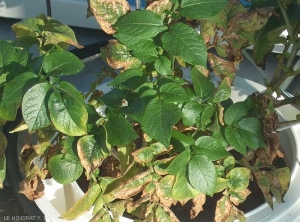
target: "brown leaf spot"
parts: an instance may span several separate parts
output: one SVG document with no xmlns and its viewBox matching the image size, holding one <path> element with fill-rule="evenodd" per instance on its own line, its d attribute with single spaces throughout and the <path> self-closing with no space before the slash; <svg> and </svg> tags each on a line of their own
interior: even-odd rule
<svg viewBox="0 0 300 222">
<path fill-rule="evenodd" d="M 168 0 L 157 0 L 159 1 L 155 1 L 150 4 L 146 9 L 147 10 L 153 11 L 155 13 L 159 15 L 164 18 L 165 17 L 165 13 L 163 13 L 167 10 L 170 10 L 171 9 L 173 4 Z"/>
<path fill-rule="evenodd" d="M 39 176 L 35 176 L 33 177 L 25 178 L 19 185 L 20 188 L 19 193 L 21 193 L 25 195 L 28 199 L 32 201 L 41 197 L 44 195 L 44 185 Z"/>
<path fill-rule="evenodd" d="M 227 196 L 223 196 L 220 200 L 217 201 L 217 204 L 215 214 L 215 222 L 224 222 L 229 218 L 231 211 L 233 207 L 232 203 L 230 201 Z"/>
</svg>

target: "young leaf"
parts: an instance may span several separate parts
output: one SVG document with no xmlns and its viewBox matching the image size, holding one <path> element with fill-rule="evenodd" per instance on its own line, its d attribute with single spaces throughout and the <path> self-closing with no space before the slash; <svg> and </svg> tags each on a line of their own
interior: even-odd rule
<svg viewBox="0 0 300 222">
<path fill-rule="evenodd" d="M 30 88 L 24 96 L 23 98 L 22 105 L 22 111 L 23 117 L 28 127 L 30 133 L 38 129 L 43 128 L 51 124 L 47 106 L 50 93 L 50 85 L 47 83 L 39 83 Z"/>
<path fill-rule="evenodd" d="M 195 67 L 193 67 L 191 71 L 191 76 L 196 94 L 202 99 L 205 99 L 209 97 L 212 93 L 214 89 L 215 88 L 213 83 L 209 78 L 205 76 Z"/>
<path fill-rule="evenodd" d="M 88 115 L 86 108 L 79 102 L 68 94 L 55 91 L 50 96 L 48 104 L 49 114 L 50 112 L 50 118 L 53 124 L 56 128 L 59 131 L 71 136 L 80 136 L 86 134 L 86 126 Z"/>
<path fill-rule="evenodd" d="M 229 179 L 227 183 L 228 188 L 232 190 L 240 191 L 245 189 L 247 188 L 249 184 L 249 180 L 251 175 L 251 171 L 248 169 L 244 167 L 237 167 L 233 169 L 226 175 L 227 180 L 228 179 Z"/>
<path fill-rule="evenodd" d="M 142 126 L 143 130 L 151 137 L 162 143 L 164 146 L 169 147 L 171 135 L 172 127 L 178 122 L 181 117 L 181 112 L 179 108 L 175 104 L 167 102 L 164 100 L 156 98 L 154 99 L 147 105 L 144 117 L 143 116 Z"/>
<path fill-rule="evenodd" d="M 188 163 L 189 162 L 191 157 L 190 150 L 188 149 L 184 151 L 177 156 L 175 157 L 167 168 L 166 171 L 172 175 L 174 175 L 176 174 L 183 169 L 186 169 L 186 167 Z"/>
<path fill-rule="evenodd" d="M 163 85 L 162 85 L 159 90 L 160 90 L 160 95 L 162 99 L 164 99 L 169 102 L 186 102 L 190 100 L 186 92 L 179 83 L 167 83 Z"/>
<path fill-rule="evenodd" d="M 194 29 L 187 25 L 182 23 L 177 23 L 171 27 L 168 32 L 164 33 L 162 37 L 162 43 L 165 50 L 171 54 L 175 56 L 179 56 L 187 62 L 194 65 L 201 65 L 206 67 L 207 56 L 207 52 L 205 44 L 201 36 Z"/>
<path fill-rule="evenodd" d="M 62 219 L 70 220 L 75 219 L 79 216 L 90 210 L 90 209 L 101 192 L 101 188 L 99 184 L 96 184 L 89 188 L 89 189 L 84 195 L 81 199 L 80 199 L 69 209 L 60 216 L 61 220 Z"/>
<path fill-rule="evenodd" d="M 202 112 L 201 112 L 203 108 L 201 104 L 197 103 L 199 102 L 190 101 L 185 104 L 182 109 L 182 120 L 184 125 L 187 126 L 191 126 L 195 124 L 199 124 L 200 122 L 200 117 Z"/>
<path fill-rule="evenodd" d="M 23 96 L 27 91 L 30 88 L 36 83 L 38 82 L 38 76 L 35 74 L 31 72 L 27 72 L 20 74 L 16 77 L 7 83 L 4 89 L 2 96 L 1 105 L 4 106 L 16 103 L 21 101 Z"/>
<path fill-rule="evenodd" d="M 126 15 L 121 17 L 116 23 L 114 26 L 118 33 L 134 36 L 150 38 L 154 37 L 159 33 L 165 30 L 166 28 L 163 24 L 163 19 L 158 15 L 151 11 L 147 10 L 136 10 Z"/>
<path fill-rule="evenodd" d="M 228 0 L 216 0 L 218 1 L 212 0 L 201 1 L 197 0 L 182 0 L 181 3 L 181 7 L 179 10 L 180 14 L 183 16 L 194 19 L 205 20 L 211 18 L 220 12 L 228 4 Z"/>
<path fill-rule="evenodd" d="M 212 137 L 208 136 L 202 136 L 198 138 L 195 143 L 196 147 L 193 149 L 196 154 L 201 154 L 206 156 L 213 161 L 221 159 L 230 155 L 226 150 L 224 146 L 218 142 L 218 140 Z"/>
<path fill-rule="evenodd" d="M 215 191 L 215 187 L 217 182 L 217 178 L 216 169 L 214 165 L 211 160 L 207 157 L 203 155 L 193 155 L 188 165 L 188 178 L 190 183 L 196 190 L 200 192 L 211 196 L 213 195 Z"/>
<path fill-rule="evenodd" d="M 125 118 L 124 116 L 119 114 L 114 113 L 110 113 L 107 115 L 108 121 L 105 126 L 108 136 L 108 143 L 112 145 L 113 146 L 125 146 L 132 141 L 138 138 L 138 136 L 129 122 Z"/>
<path fill-rule="evenodd" d="M 14 49 L 10 43 L 6 41 L 0 40 L 0 67 L 6 66 L 10 64 L 13 59 L 14 55 Z"/>
<path fill-rule="evenodd" d="M 90 6 L 90 8 L 101 27 L 103 31 L 104 31 L 108 34 L 112 34 L 115 33 L 115 29 L 112 27 L 117 21 L 120 17 L 130 11 L 130 7 L 127 1 L 125 0 L 112 0 L 114 1 L 108 0 L 89 0 Z"/>
<path fill-rule="evenodd" d="M 79 72 L 83 69 L 84 65 L 82 61 L 72 53 L 65 51 L 57 51 L 45 56 L 45 58 L 43 62 L 43 69 L 47 76 L 59 76 L 66 75 L 75 74 Z"/>
<path fill-rule="evenodd" d="M 82 167 L 78 158 L 68 154 L 61 154 L 51 157 L 48 163 L 48 168 L 51 175 L 56 181 L 62 184 L 68 184 L 73 182 L 78 179 L 81 175 L 83 171 L 83 167 Z"/>
<path fill-rule="evenodd" d="M 161 74 L 162 75 L 166 75 L 164 76 L 170 75 L 172 74 L 171 63 L 171 62 L 167 57 L 163 56 L 159 56 L 159 58 L 155 61 L 154 66 L 157 72 Z"/>
</svg>

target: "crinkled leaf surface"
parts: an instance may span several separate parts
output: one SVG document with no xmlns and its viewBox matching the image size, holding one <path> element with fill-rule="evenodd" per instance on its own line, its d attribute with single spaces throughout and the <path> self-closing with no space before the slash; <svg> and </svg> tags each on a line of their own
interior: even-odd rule
<svg viewBox="0 0 300 222">
<path fill-rule="evenodd" d="M 157 98 L 154 99 L 147 105 L 144 117 L 143 116 L 142 126 L 143 130 L 151 137 L 162 143 L 164 146 L 169 147 L 170 142 L 172 127 L 178 122 L 181 117 L 181 112 L 179 108 L 175 104 L 167 102 L 167 101 Z"/>
<path fill-rule="evenodd" d="M 51 157 L 48 163 L 48 168 L 50 172 L 52 177 L 58 182 L 62 184 L 68 184 L 73 182 L 78 179 L 81 175 L 83 171 L 83 167 L 82 167 L 78 158 L 74 156 L 67 154 L 61 154 Z"/>
<path fill-rule="evenodd" d="M 215 167 L 211 160 L 207 157 L 203 155 L 193 155 L 188 165 L 188 178 L 191 185 L 198 191 L 211 196 L 214 194 L 216 184 L 217 180 L 216 168 Z"/>
<path fill-rule="evenodd" d="M 171 54 L 175 56 L 180 56 L 184 60 L 189 63 L 195 65 L 201 65 L 206 67 L 207 56 L 207 52 L 205 44 L 201 36 L 194 29 L 187 25 L 182 23 L 176 23 L 175 25 L 171 26 L 169 30 L 163 34 L 162 39 L 162 43 L 165 50 Z"/>
<path fill-rule="evenodd" d="M 66 75 L 75 74 L 79 72 L 83 69 L 84 65 L 82 61 L 72 53 L 65 51 L 57 51 L 45 56 L 43 63 L 43 69 L 47 76 L 59 76 Z"/>
<path fill-rule="evenodd" d="M 169 102 L 186 102 L 190 100 L 190 99 L 186 92 L 182 87 L 180 84 L 171 82 L 169 83 L 164 84 L 159 88 L 161 98 L 164 99 Z"/>
<path fill-rule="evenodd" d="M 197 19 L 202 20 L 208 19 L 214 16 L 220 12 L 228 3 L 228 0 L 216 0 L 218 1 L 212 0 L 182 0 L 181 2 L 181 6 L 179 10 L 180 14 L 189 18 Z"/>
<path fill-rule="evenodd" d="M 23 98 L 22 105 L 22 111 L 23 117 L 28 127 L 30 133 L 36 130 L 47 126 L 51 124 L 47 106 L 50 93 L 50 85 L 47 83 L 39 83 L 30 88 L 24 96 Z"/>
<path fill-rule="evenodd" d="M 131 125 L 126 118 L 122 115 L 114 113 L 110 113 L 106 116 L 108 117 L 108 121 L 105 126 L 108 136 L 108 143 L 114 146 L 125 146 L 133 140 L 138 138 L 138 136 Z"/>
<path fill-rule="evenodd" d="M 86 108 L 77 100 L 73 97 L 63 92 L 54 91 L 50 96 L 48 104 L 48 108 L 50 113 L 50 118 L 53 124 L 59 131 L 71 136 L 78 136 L 86 134 L 86 126 L 88 115 Z"/>
<path fill-rule="evenodd" d="M 234 149 L 244 155 L 246 155 L 246 154 L 247 145 L 246 144 L 239 133 L 238 129 L 227 126 L 225 129 L 225 137 L 227 141 L 230 145 L 234 147 Z"/>
<path fill-rule="evenodd" d="M 228 179 L 229 179 L 227 183 L 228 188 L 229 188 L 233 190 L 239 190 L 237 191 L 243 190 L 247 188 L 249 184 L 249 182 L 251 171 L 248 169 L 244 167 L 237 167 L 233 169 L 226 175 L 227 180 Z"/>
</svg>

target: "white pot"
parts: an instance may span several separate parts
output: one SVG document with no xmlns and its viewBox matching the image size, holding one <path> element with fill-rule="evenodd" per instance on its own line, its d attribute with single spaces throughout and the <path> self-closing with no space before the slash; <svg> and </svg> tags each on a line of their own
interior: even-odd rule
<svg viewBox="0 0 300 222">
<path fill-rule="evenodd" d="M 247 222 L 269 222 L 283 222 L 295 222 L 300 220 L 300 191 L 299 187 L 300 181 L 300 150 L 300 126 L 295 126 L 280 133 L 280 142 L 282 150 L 285 154 L 285 158 L 292 172 L 291 183 L 289 189 L 284 198 L 285 203 L 280 204 L 274 200 L 274 210 L 271 210 L 269 206 L 266 203 L 246 214 Z M 68 185 L 63 185 L 59 184 L 52 179 L 44 180 L 45 190 L 45 194 L 42 198 L 35 200 L 36 203 L 46 216 L 48 222 L 67 222 L 67 220 L 59 219 L 59 216 L 73 205 L 76 201 L 80 199 L 84 194 L 76 182 Z M 265 90 L 265 87 L 252 81 L 237 77 L 236 76 L 232 90 L 232 98 L 234 102 L 243 100 L 250 94 L 256 91 L 261 91 Z M 287 105 L 280 108 L 278 112 L 280 116 L 287 120 L 294 119 L 299 110 L 289 105 Z M 89 221 L 92 217 L 92 208 L 89 212 L 77 218 L 74 222 L 82 222 Z M 100 88 L 104 91 L 109 91 L 110 89 L 106 84 Z M 120 222 L 128 222 L 133 220 L 121 217 Z"/>
</svg>

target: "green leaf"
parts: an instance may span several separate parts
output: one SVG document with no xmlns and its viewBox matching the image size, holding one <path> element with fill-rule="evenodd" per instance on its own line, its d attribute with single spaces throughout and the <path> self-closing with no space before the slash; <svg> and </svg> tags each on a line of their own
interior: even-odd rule
<svg viewBox="0 0 300 222">
<path fill-rule="evenodd" d="M 108 86 L 115 86 L 117 87 L 121 85 L 129 88 L 130 89 L 136 89 L 146 81 L 146 79 L 147 78 L 143 77 L 143 73 L 141 69 L 135 68 L 131 68 L 133 69 L 129 69 L 117 75 L 117 77 L 112 81 L 108 83 Z"/>
<path fill-rule="evenodd" d="M 190 100 L 186 92 L 180 84 L 176 83 L 167 83 L 163 85 L 159 88 L 161 98 L 164 99 L 169 102 L 186 102 Z"/>
<path fill-rule="evenodd" d="M 150 49 L 152 50 L 142 51 L 132 51 L 132 54 L 139 60 L 145 63 L 149 63 L 152 62 L 157 59 L 158 54 L 156 49 Z"/>
<path fill-rule="evenodd" d="M 185 104 L 182 109 L 182 120 L 184 125 L 187 126 L 191 126 L 195 124 L 199 124 L 200 123 L 200 119 L 203 108 L 203 106 L 197 102 L 191 101 Z"/>
<path fill-rule="evenodd" d="M 246 154 L 247 145 L 246 144 L 239 133 L 238 129 L 227 126 L 225 129 L 225 137 L 227 141 L 230 145 L 234 147 L 234 149 L 244 155 L 246 155 Z"/>
<path fill-rule="evenodd" d="M 187 165 L 190 160 L 191 157 L 190 150 L 188 149 L 184 151 L 177 156 L 175 157 L 167 168 L 167 172 L 173 175 L 177 174 L 180 170 L 185 169 Z"/>
<path fill-rule="evenodd" d="M 179 56 L 187 62 L 194 65 L 201 65 L 206 67 L 207 57 L 207 52 L 205 44 L 201 36 L 194 29 L 187 25 L 182 23 L 177 23 L 171 27 L 168 32 L 164 33 L 162 37 L 162 43 L 165 50 L 171 54 L 175 56 Z"/>
<path fill-rule="evenodd" d="M 129 122 L 125 118 L 124 116 L 119 114 L 114 113 L 110 113 L 107 115 L 108 121 L 105 126 L 108 136 L 108 143 L 112 145 L 113 146 L 125 146 L 132 141 L 138 138 L 138 136 Z"/>
<path fill-rule="evenodd" d="M 86 175 L 89 175 L 93 173 L 99 167 L 100 167 L 105 157 L 107 157 L 110 151 L 110 146 L 107 142 L 106 133 L 105 129 L 102 127 L 98 129 L 100 131 L 98 135 L 89 135 L 81 137 L 78 141 L 77 145 L 77 149 L 78 155 L 80 159 L 81 165 L 85 168 L 86 172 Z"/>
<path fill-rule="evenodd" d="M 191 71 L 191 76 L 194 87 L 194 89 L 197 95 L 198 96 L 202 99 L 205 99 L 209 97 L 212 93 L 214 89 L 215 88 L 213 83 L 209 78 L 205 76 L 195 67 L 193 67 Z"/>
<path fill-rule="evenodd" d="M 154 99 L 147 105 L 144 117 L 143 116 L 142 127 L 146 134 L 160 142 L 165 146 L 169 147 L 171 135 L 172 127 L 180 120 L 181 116 L 181 112 L 179 108 L 175 104 L 167 102 L 163 100 L 157 98 Z"/>
<path fill-rule="evenodd" d="M 57 51 L 45 56 L 43 63 L 43 69 L 47 76 L 59 76 L 66 75 L 75 74 L 79 72 L 83 69 L 84 65 L 81 60 L 72 53 L 65 51 Z"/>
<path fill-rule="evenodd" d="M 223 162 L 223 165 L 226 172 L 228 172 L 234 168 L 235 164 L 235 158 L 232 156 L 228 156 L 230 157 L 225 158 Z"/>
<path fill-rule="evenodd" d="M 56 129 L 61 132 L 71 136 L 80 136 L 86 134 L 87 128 L 86 130 L 86 126 L 88 115 L 86 108 L 82 104 L 68 94 L 61 92 L 56 91 L 51 94 L 49 99 L 48 106 L 49 111 L 51 120 Z"/>
<path fill-rule="evenodd" d="M 130 7 L 127 1 L 123 0 L 124 1 L 109 1 L 95 0 L 91 0 L 89 1 L 90 5 L 90 8 L 101 27 L 102 30 L 109 34 L 113 34 L 115 31 L 113 27 L 112 27 L 118 20 L 121 16 L 127 13 L 130 9 Z"/>
<path fill-rule="evenodd" d="M 217 176 L 216 169 L 214 165 L 211 160 L 207 157 L 202 155 L 194 155 L 191 159 L 188 165 L 188 178 L 191 185 L 198 191 L 211 196 L 214 194 L 215 188 L 217 181 Z"/>
<path fill-rule="evenodd" d="M 174 143 L 174 139 L 175 140 L 181 143 L 185 148 L 184 150 L 189 148 L 189 147 L 195 143 L 194 139 L 193 138 L 182 133 L 174 129 L 172 131 L 172 140 Z M 174 144 L 174 149 L 176 149 L 176 148 L 175 144 L 172 143 L 173 146 Z"/>
<path fill-rule="evenodd" d="M 228 0 L 216 0 L 218 1 L 212 0 L 207 0 L 203 1 L 195 0 L 182 0 L 181 3 L 181 7 L 179 10 L 180 14 L 183 16 L 194 19 L 205 20 L 210 18 L 214 16 L 224 9 L 227 4 L 228 4 Z"/>
<path fill-rule="evenodd" d="M 218 140 L 212 137 L 208 136 L 202 136 L 198 138 L 195 143 L 196 147 L 193 149 L 196 154 L 201 154 L 205 156 L 206 156 L 213 161 L 221 159 L 230 155 L 226 150 L 224 146 L 218 142 Z"/>
<path fill-rule="evenodd" d="M 163 24 L 163 20 L 160 16 L 153 12 L 148 10 L 136 10 L 123 16 L 118 20 L 114 26 L 118 33 L 123 33 L 127 35 L 134 36 L 150 38 L 154 37 L 159 33 L 165 30 L 166 28 Z"/>
<path fill-rule="evenodd" d="M 97 198 L 100 194 L 101 192 L 101 188 L 99 184 L 96 184 L 89 188 L 89 189 L 84 195 L 84 196 L 79 199 L 74 205 L 60 216 L 61 219 L 65 219 L 70 220 L 75 219 L 79 216 L 90 210 Z"/>
<path fill-rule="evenodd" d="M 217 180 L 216 188 L 215 189 L 215 193 L 218 193 L 222 191 L 227 187 L 227 183 L 228 179 L 226 179 L 218 177 Z"/>
<path fill-rule="evenodd" d="M 50 89 L 50 85 L 47 83 L 39 83 L 30 88 L 24 96 L 23 98 L 22 105 L 22 111 L 23 117 L 28 127 L 30 133 L 38 129 L 43 128 L 51 124 L 51 123 L 47 107 L 49 97 Z"/>
<path fill-rule="evenodd" d="M 238 125 L 239 129 L 238 130 L 242 138 L 247 145 L 250 149 L 254 149 L 262 147 L 265 145 L 263 136 L 262 125 L 261 121 L 259 119 L 252 117 L 248 117 L 250 118 L 245 118 L 240 121 L 239 121 Z"/>
<path fill-rule="evenodd" d="M 215 108 L 210 104 L 206 104 L 202 110 L 203 110 L 200 118 L 201 125 L 201 129 L 203 129 L 203 131 L 210 122 L 211 124 L 211 118 L 213 117 L 215 110 Z"/>
<path fill-rule="evenodd" d="M 0 189 L 3 189 L 3 185 L 6 175 L 6 159 L 7 158 L 4 157 L 0 158 Z"/>
<path fill-rule="evenodd" d="M 75 99 L 84 106 L 85 106 L 84 95 L 83 96 L 82 92 L 78 91 L 76 87 L 70 83 L 65 81 L 62 81 L 58 84 L 57 88 L 63 92 L 69 95 Z"/>
<path fill-rule="evenodd" d="M 68 154 L 60 154 L 52 157 L 50 159 L 48 163 L 48 168 L 50 172 L 52 177 L 58 182 L 62 184 L 68 184 L 73 182 L 77 180 L 81 175 L 83 171 L 83 167 L 82 167 L 78 158 Z"/>
<path fill-rule="evenodd" d="M 126 98 L 129 106 L 120 108 L 120 111 L 127 115 L 131 118 L 138 122 L 142 122 L 143 117 L 145 112 L 145 104 L 142 98 L 141 98 L 137 95 L 134 96 Z"/>
<path fill-rule="evenodd" d="M 0 41 L 0 67 L 3 67 L 9 65 L 13 59 L 14 55 L 14 49 L 11 44 L 5 41 L 1 40 Z"/>
<path fill-rule="evenodd" d="M 6 84 L 2 96 L 1 105 L 3 106 L 8 105 L 19 102 L 21 101 L 23 96 L 27 91 L 30 88 L 36 83 L 38 82 L 38 76 L 35 74 L 31 72 L 26 72 L 19 75 Z"/>
<path fill-rule="evenodd" d="M 245 101 L 240 101 L 242 102 L 237 102 L 228 107 L 228 108 L 225 112 L 224 116 L 224 120 L 227 125 L 236 125 L 240 120 L 248 115 L 248 109 L 247 102 Z"/>
<path fill-rule="evenodd" d="M 8 76 L 7 81 L 9 81 L 14 78 L 18 75 L 24 71 L 24 69 L 28 62 L 29 56 L 28 48 L 27 50 L 26 48 L 22 50 L 17 50 L 14 52 L 12 60 L 10 64 L 6 67 L 6 71 L 9 77 Z"/>
<path fill-rule="evenodd" d="M 226 78 L 224 78 L 220 84 L 217 90 L 212 97 L 212 102 L 217 103 L 215 102 L 220 102 L 226 100 L 230 97 L 231 92 L 231 88 L 228 84 L 228 79 Z"/>
<path fill-rule="evenodd" d="M 65 142 L 63 148 L 65 153 L 70 154 L 68 155 L 73 155 L 74 157 L 78 157 L 77 148 L 77 143 L 79 139 L 79 137 L 75 137 L 69 136 L 67 138 L 66 136 Z"/>
<path fill-rule="evenodd" d="M 159 56 L 157 60 L 154 62 L 154 66 L 157 72 L 160 73 L 160 74 L 165 76 L 170 75 L 172 74 L 171 63 L 171 62 L 167 57 L 163 56 Z"/>
<path fill-rule="evenodd" d="M 3 120 L 11 121 L 15 120 L 17 113 L 18 105 L 14 104 L 9 104 L 11 105 L 4 106 L 0 105 L 0 118 L 5 119 Z"/>
<path fill-rule="evenodd" d="M 237 167 L 233 169 L 226 175 L 227 180 L 228 179 L 229 179 L 227 183 L 228 188 L 239 191 L 247 188 L 249 184 L 249 180 L 251 175 L 251 171 L 248 169 L 244 167 Z"/>
<path fill-rule="evenodd" d="M 200 193 L 192 187 L 189 183 L 187 179 L 186 170 L 186 168 L 184 168 L 179 171 L 178 172 L 176 175 L 175 183 L 174 183 L 172 191 L 172 195 L 175 200 L 182 201 L 186 201 L 191 199 L 195 197 Z"/>
<path fill-rule="evenodd" d="M 43 20 L 39 18 L 28 18 L 30 19 L 25 19 L 12 25 L 12 30 L 14 31 L 17 38 L 20 38 L 24 36 L 30 36 L 35 37 L 39 35 L 41 36 L 45 26 L 45 24 Z"/>
</svg>

